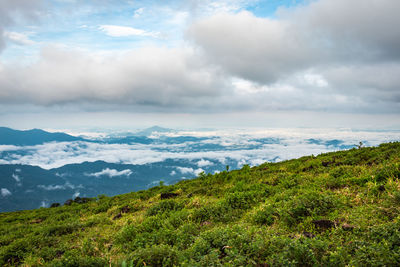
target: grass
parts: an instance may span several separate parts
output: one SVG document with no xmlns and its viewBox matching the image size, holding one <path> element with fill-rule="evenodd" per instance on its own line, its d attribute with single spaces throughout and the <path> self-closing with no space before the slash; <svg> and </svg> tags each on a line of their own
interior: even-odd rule
<svg viewBox="0 0 400 267">
<path fill-rule="evenodd" d="M 383 144 L 378 147 L 366 147 L 312 156 L 276 163 L 265 163 L 256 167 L 245 166 L 240 170 L 226 171 L 213 175 L 200 174 L 196 179 L 183 181 L 171 186 L 161 185 L 147 190 L 111 197 L 104 196 L 84 201 L 76 201 L 66 206 L 0 214 L 0 265 L 6 266 L 213 266 L 400 266 L 400 142 Z"/>
</svg>

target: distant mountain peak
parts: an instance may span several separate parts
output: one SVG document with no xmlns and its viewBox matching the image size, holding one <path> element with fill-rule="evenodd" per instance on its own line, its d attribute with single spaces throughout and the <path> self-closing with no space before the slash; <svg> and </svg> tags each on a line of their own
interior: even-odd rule
<svg viewBox="0 0 400 267">
<path fill-rule="evenodd" d="M 0 145 L 36 145 L 55 141 L 59 142 L 68 141 L 73 141 L 84 140 L 84 139 L 77 137 L 72 136 L 65 133 L 59 132 L 53 132 L 55 133 L 45 131 L 40 129 L 22 130 L 15 130 L 10 128 L 4 127 L 0 127 Z"/>
<path fill-rule="evenodd" d="M 169 132 L 174 132 L 174 130 L 173 129 L 165 128 L 158 126 L 154 126 L 147 128 L 136 133 L 135 135 L 142 136 L 146 136 L 150 135 L 155 132 L 164 132 L 162 133 Z"/>
</svg>

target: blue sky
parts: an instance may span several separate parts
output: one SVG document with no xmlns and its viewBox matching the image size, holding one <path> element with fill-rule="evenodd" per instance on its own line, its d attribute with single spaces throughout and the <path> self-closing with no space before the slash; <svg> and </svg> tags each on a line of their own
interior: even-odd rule
<svg viewBox="0 0 400 267">
<path fill-rule="evenodd" d="M 277 9 L 295 7 L 303 1 L 297 0 L 231 1 L 197 1 L 147 1 L 114 1 L 97 5 L 95 1 L 53 0 L 42 1 L 46 7 L 40 14 L 36 21 L 32 22 L 23 21 L 10 27 L 9 32 L 20 35 L 20 40 L 11 40 L 1 57 L 3 62 L 10 62 L 23 60 L 29 62 L 38 58 L 41 47 L 53 44 L 83 49 L 104 51 L 125 50 L 148 45 L 169 46 L 175 46 L 184 41 L 185 29 L 194 18 L 193 16 L 205 17 L 217 12 L 231 12 L 235 13 L 246 10 L 258 17 L 268 17 L 273 18 Z M 125 36 L 110 36 L 112 30 L 117 31 L 117 25 L 122 30 L 129 31 L 129 28 L 138 30 L 136 34 L 127 32 Z M 108 27 L 102 30 L 102 25 L 115 26 L 107 31 Z M 21 45 L 25 41 L 28 45 Z"/>
<path fill-rule="evenodd" d="M 232 126 L 326 127 L 399 128 L 400 124 L 400 42 L 400 20 L 396 12 L 400 7 L 398 0 L 356 0 L 349 2 L 345 0 L 282 0 L 164 1 L 17 0 L 0 2 L 0 117 L 0 124 L 19 128 L 42 127 L 47 128 L 60 127 L 58 121 L 65 121 L 66 127 L 76 128 L 85 125 L 98 128 L 100 123 L 109 127 L 128 125 L 132 127 L 156 124 L 209 127 L 217 125 Z"/>
</svg>

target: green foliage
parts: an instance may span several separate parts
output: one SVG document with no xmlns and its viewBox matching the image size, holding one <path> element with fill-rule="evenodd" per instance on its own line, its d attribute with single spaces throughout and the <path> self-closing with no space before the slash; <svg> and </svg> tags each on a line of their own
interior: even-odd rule
<svg viewBox="0 0 400 267">
<path fill-rule="evenodd" d="M 0 266 L 210 266 L 400 266 L 400 143 L 389 143 L 374 147 L 362 147 L 276 163 L 266 163 L 256 167 L 245 166 L 240 170 L 226 170 L 214 175 L 202 173 L 197 179 L 183 181 L 171 186 L 161 184 L 150 189 L 112 197 L 100 196 L 96 199 L 76 199 L 68 206 L 0 214 Z M 161 193 L 176 193 L 173 198 L 161 200 Z M 329 226 L 323 229 L 314 223 L 319 220 L 327 222 Z"/>
<path fill-rule="evenodd" d="M 160 245 L 158 246 L 153 246 L 148 248 L 144 248 L 138 249 L 131 254 L 129 258 L 133 266 L 141 266 L 145 265 L 152 266 L 176 266 L 178 263 L 178 255 L 177 250 L 166 245 Z"/>
<path fill-rule="evenodd" d="M 284 221 L 286 221 L 289 225 L 293 225 L 298 223 L 306 217 L 314 215 L 317 216 L 322 216 L 326 215 L 330 212 L 337 208 L 341 205 L 340 200 L 335 195 L 316 191 L 308 191 L 294 197 L 293 199 L 284 203 L 283 208 L 281 215 Z"/>
<path fill-rule="evenodd" d="M 56 261 L 52 264 L 53 266 L 74 267 L 78 266 L 83 267 L 93 267 L 97 266 L 102 267 L 106 265 L 107 264 L 106 260 L 100 257 L 94 257 L 86 255 L 83 253 L 75 249 L 73 249 L 68 251 L 63 255 L 61 259 Z"/>
<path fill-rule="evenodd" d="M 263 225 L 272 225 L 274 222 L 276 213 L 275 209 L 271 206 L 267 206 L 256 212 L 257 213 L 253 216 L 253 220 L 256 224 Z"/>
<path fill-rule="evenodd" d="M 259 193 L 256 191 L 251 191 L 247 192 L 240 192 L 230 193 L 226 195 L 226 205 L 234 209 L 248 209 L 259 200 Z"/>
<path fill-rule="evenodd" d="M 183 204 L 178 202 L 174 200 L 163 200 L 148 209 L 147 214 L 149 216 L 153 216 L 158 214 L 162 214 L 168 212 L 180 210 L 183 208 Z"/>
</svg>

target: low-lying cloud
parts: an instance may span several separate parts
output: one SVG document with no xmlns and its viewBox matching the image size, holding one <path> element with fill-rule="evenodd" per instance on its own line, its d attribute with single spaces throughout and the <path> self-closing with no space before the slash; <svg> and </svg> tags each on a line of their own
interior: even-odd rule
<svg viewBox="0 0 400 267">
<path fill-rule="evenodd" d="M 120 171 L 113 169 L 106 168 L 99 172 L 94 173 L 86 174 L 88 176 L 92 176 L 96 177 L 107 176 L 111 178 L 113 177 L 122 176 L 130 176 L 133 172 L 129 169 L 124 170 Z"/>
<path fill-rule="evenodd" d="M 13 146 L 3 152 L 3 156 L 0 160 L 0 164 L 23 164 L 39 166 L 46 169 L 57 168 L 69 164 L 95 161 L 100 160 L 111 163 L 132 164 L 139 165 L 160 162 L 169 159 L 180 159 L 190 161 L 200 169 L 208 166 L 212 161 L 227 165 L 227 160 L 231 159 L 242 164 L 256 165 L 268 161 L 279 161 L 312 154 L 316 155 L 325 152 L 337 150 L 343 147 L 353 147 L 361 141 L 368 145 L 377 145 L 383 142 L 400 140 L 400 132 L 379 132 L 324 129 L 269 129 L 271 130 L 237 131 L 232 130 L 226 131 L 189 132 L 165 133 L 165 136 L 173 137 L 184 136 L 203 137 L 193 145 L 193 141 L 183 142 L 180 146 L 161 142 L 150 144 L 109 144 L 90 142 L 54 142 L 41 145 L 20 147 L 15 151 Z M 104 169 L 104 170 L 86 175 L 96 177 L 105 176 L 112 177 L 124 175 L 128 176 L 132 174 L 131 170 Z M 192 166 L 191 170 L 177 168 L 175 173 L 181 173 L 186 171 L 195 172 Z M 209 149 L 197 149 L 204 145 Z M 217 146 L 222 143 L 227 146 Z"/>
<path fill-rule="evenodd" d="M 61 190 L 72 189 L 83 188 L 83 186 L 81 185 L 76 186 L 68 182 L 67 182 L 63 185 L 37 185 L 38 188 L 41 189 L 48 191 Z"/>
<path fill-rule="evenodd" d="M 6 197 L 12 195 L 12 193 L 6 188 L 1 188 L 0 192 L 2 197 Z"/>
<path fill-rule="evenodd" d="M 203 172 L 204 172 L 204 170 L 200 168 L 196 169 L 195 169 L 188 167 L 177 167 L 177 169 L 181 174 L 186 175 L 196 175 L 196 176 Z"/>
</svg>

